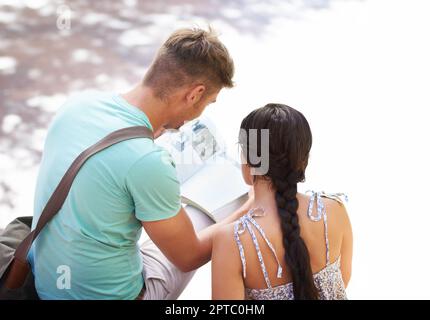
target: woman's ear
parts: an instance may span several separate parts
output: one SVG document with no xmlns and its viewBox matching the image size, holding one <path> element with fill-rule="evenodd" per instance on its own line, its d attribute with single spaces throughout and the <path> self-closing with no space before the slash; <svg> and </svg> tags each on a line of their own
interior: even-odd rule
<svg viewBox="0 0 430 320">
<path fill-rule="evenodd" d="M 241 167 L 242 175 L 244 180 L 247 185 L 251 185 L 251 187 L 254 183 L 254 178 L 251 173 L 251 168 L 247 163 L 246 159 L 243 153 L 242 152 L 240 153 Z"/>
<path fill-rule="evenodd" d="M 241 165 L 243 180 L 244 178 L 245 183 L 252 186 L 254 183 L 254 177 L 251 173 L 251 167 L 247 164 L 243 164 Z"/>
</svg>

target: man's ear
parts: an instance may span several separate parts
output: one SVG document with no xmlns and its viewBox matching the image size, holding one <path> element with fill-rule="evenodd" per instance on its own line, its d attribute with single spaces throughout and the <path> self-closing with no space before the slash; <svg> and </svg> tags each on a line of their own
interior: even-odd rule
<svg viewBox="0 0 430 320">
<path fill-rule="evenodd" d="M 206 90 L 206 88 L 204 85 L 200 84 L 191 89 L 186 96 L 187 102 L 188 102 L 193 105 L 194 105 L 200 101 L 204 94 Z"/>
</svg>

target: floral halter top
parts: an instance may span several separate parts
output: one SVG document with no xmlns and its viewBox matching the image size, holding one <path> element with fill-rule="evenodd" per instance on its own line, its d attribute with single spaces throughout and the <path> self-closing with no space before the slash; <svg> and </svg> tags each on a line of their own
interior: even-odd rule
<svg viewBox="0 0 430 320">
<path fill-rule="evenodd" d="M 254 218 L 260 216 L 264 216 L 264 211 L 260 208 L 256 208 L 251 210 L 234 223 L 234 237 L 238 247 L 243 269 L 243 278 L 246 278 L 246 263 L 243 245 L 240 239 L 240 235 L 247 231 L 249 232 L 256 251 L 267 288 L 263 289 L 257 289 L 245 288 L 246 298 L 252 300 L 294 300 L 293 286 L 292 282 L 282 285 L 272 287 L 255 232 L 259 232 L 278 263 L 277 274 L 278 279 L 282 277 L 282 268 L 273 246 L 266 236 L 263 230 Z M 323 219 L 324 224 L 326 255 L 326 266 L 320 271 L 314 274 L 314 281 L 321 300 L 334 300 L 347 299 L 345 288 L 340 268 L 340 255 L 333 264 L 329 262 L 330 252 L 328 237 L 327 220 L 327 213 L 323 202 L 321 198 L 324 197 L 330 198 L 342 203 L 342 196 L 347 202 L 347 196 L 341 193 L 329 194 L 322 192 L 317 192 L 311 191 L 311 196 L 307 212 L 308 217 L 313 221 L 319 221 Z M 317 208 L 317 214 L 312 216 L 313 207 L 316 202 Z"/>
</svg>

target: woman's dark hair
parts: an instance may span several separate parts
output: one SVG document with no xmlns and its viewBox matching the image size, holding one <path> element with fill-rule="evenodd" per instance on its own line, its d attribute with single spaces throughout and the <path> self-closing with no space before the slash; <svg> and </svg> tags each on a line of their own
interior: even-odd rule
<svg viewBox="0 0 430 320">
<path fill-rule="evenodd" d="M 276 200 L 279 214 L 281 218 L 283 241 L 285 252 L 285 261 L 292 275 L 295 299 L 318 299 L 318 294 L 313 277 L 308 249 L 300 235 L 299 219 L 297 213 L 298 206 L 297 193 L 297 183 L 304 181 L 307 164 L 312 143 L 312 135 L 308 122 L 302 113 L 286 105 L 280 104 L 269 104 L 253 111 L 241 122 L 241 134 L 238 138 L 248 165 L 256 169 L 261 163 L 252 163 L 252 159 L 256 158 L 255 152 L 261 157 L 269 156 L 268 165 L 268 171 L 261 178 L 269 179 L 276 193 Z M 261 136 L 262 129 L 269 129 L 268 155 L 264 155 Z M 253 129 L 257 129 L 257 143 L 250 143 L 250 133 Z"/>
</svg>

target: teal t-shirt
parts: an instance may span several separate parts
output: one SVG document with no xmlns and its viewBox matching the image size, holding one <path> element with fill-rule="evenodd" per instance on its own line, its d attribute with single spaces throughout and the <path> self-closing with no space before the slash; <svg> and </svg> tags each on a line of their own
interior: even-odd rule
<svg viewBox="0 0 430 320">
<path fill-rule="evenodd" d="M 63 207 L 42 232 L 31 248 L 28 258 L 34 272 L 36 288 L 41 299 L 134 299 L 140 292 L 144 282 L 142 274 L 143 268 L 138 243 L 142 230 L 141 221 L 154 221 L 169 218 L 176 215 L 180 208 L 180 188 L 173 161 L 166 151 L 147 138 L 139 138 L 121 142 L 102 151 L 90 158 L 83 166 L 76 177 Z M 33 229 L 49 198 L 62 177 L 75 158 L 85 149 L 115 130 L 138 125 L 152 127 L 146 115 L 139 109 L 129 104 L 118 94 L 90 91 L 72 96 L 60 109 L 49 128 L 45 144 L 35 192 Z"/>
</svg>

